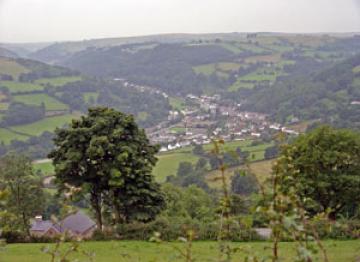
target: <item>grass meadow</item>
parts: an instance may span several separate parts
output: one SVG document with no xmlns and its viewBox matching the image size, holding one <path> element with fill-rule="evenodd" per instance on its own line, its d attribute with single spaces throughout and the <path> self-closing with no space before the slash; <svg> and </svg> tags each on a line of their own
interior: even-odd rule
<svg viewBox="0 0 360 262">
<path fill-rule="evenodd" d="M 45 107 L 47 111 L 54 110 L 67 110 L 69 106 L 65 104 L 46 94 L 29 94 L 27 95 L 19 95 L 13 96 L 14 101 L 21 102 L 25 104 L 40 106 L 43 102 L 45 105 Z"/>
<path fill-rule="evenodd" d="M 180 148 L 180 149 L 168 152 L 158 154 L 158 161 L 153 171 L 154 176 L 158 182 L 164 182 L 167 176 L 176 175 L 177 170 L 180 163 L 185 161 L 190 162 L 194 164 L 198 161 L 200 157 L 192 153 L 193 147 L 191 146 Z M 251 140 L 247 140 L 243 141 L 237 141 L 227 142 L 225 146 L 225 150 L 230 151 L 234 151 L 237 147 L 241 147 L 243 151 L 250 151 L 250 161 L 258 161 L 264 159 L 264 152 L 266 148 L 273 144 L 263 144 L 255 146 L 251 146 Z M 50 161 L 45 163 L 34 163 L 34 167 L 36 170 L 39 169 L 45 174 L 50 175 L 53 171 L 53 167 Z M 209 153 L 213 147 L 212 143 L 203 146 L 205 151 Z M 213 177 L 213 172 L 210 172 L 209 177 Z M 229 173 L 229 178 L 233 172 Z"/>
<path fill-rule="evenodd" d="M 23 135 L 17 134 L 9 130 L 4 128 L 0 128 L 0 142 L 3 142 L 4 144 L 8 144 L 12 141 L 11 140 L 17 139 L 15 140 L 25 140 L 29 137 Z"/>
<path fill-rule="evenodd" d="M 1 57 L 0 60 L 0 73 L 11 75 L 13 78 L 17 79 L 20 74 L 29 72 L 29 70 L 15 61 L 13 61 L 10 59 L 3 57 Z"/>
<path fill-rule="evenodd" d="M 12 130 L 34 136 L 42 135 L 41 134 L 46 131 L 53 132 L 56 128 L 57 127 L 61 127 L 71 122 L 72 119 L 76 118 L 76 116 L 71 114 L 66 114 L 68 115 L 55 116 L 51 117 L 47 117 L 39 121 L 29 124 L 14 126 L 11 127 Z"/>
<path fill-rule="evenodd" d="M 35 80 L 35 83 L 40 85 L 44 85 L 48 84 L 56 87 L 65 85 L 66 84 L 73 82 L 79 81 L 83 78 L 80 76 L 71 76 L 67 77 L 63 77 L 47 78 L 43 78 Z"/>
<path fill-rule="evenodd" d="M 80 245 L 80 250 L 94 253 L 94 262 L 131 262 L 135 261 L 144 262 L 166 262 L 171 261 L 176 262 L 184 261 L 184 258 L 180 258 L 178 252 L 174 249 L 179 249 L 184 250 L 186 243 L 172 242 L 155 243 L 143 241 L 114 241 L 102 242 L 85 242 Z M 0 253 L 0 261 L 21 262 L 45 262 L 50 261 L 50 256 L 41 252 L 40 249 L 49 244 L 8 244 Z M 344 262 L 359 261 L 360 251 L 360 240 L 344 241 L 338 241 L 328 240 L 323 242 L 328 254 L 329 261 L 334 262 Z M 203 262 L 208 261 L 218 261 L 218 243 L 213 241 L 194 241 L 192 250 L 195 261 Z M 270 254 L 271 251 L 269 242 L 241 242 L 237 243 L 231 243 L 232 248 L 240 247 L 249 249 L 251 255 L 263 255 Z M 282 262 L 294 262 L 292 258 L 295 254 L 294 243 L 288 242 L 284 242 L 280 244 L 280 251 L 279 255 Z M 80 255 L 71 256 L 72 259 L 79 259 L 76 261 L 89 261 L 89 259 Z M 240 261 L 245 255 L 241 253 L 234 253 L 234 261 Z M 318 254 L 319 261 L 323 261 L 320 254 Z M 50 248 L 54 245 L 49 245 Z"/>
<path fill-rule="evenodd" d="M 17 94 L 30 92 L 35 91 L 43 91 L 44 89 L 44 87 L 38 84 L 28 83 L 23 82 L 7 81 L 0 81 L 0 86 L 2 86 L 7 87 L 11 94 Z"/>
</svg>

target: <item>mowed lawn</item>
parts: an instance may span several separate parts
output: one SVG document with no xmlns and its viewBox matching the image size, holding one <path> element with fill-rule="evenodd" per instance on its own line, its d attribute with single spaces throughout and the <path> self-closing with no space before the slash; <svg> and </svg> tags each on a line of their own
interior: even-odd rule
<svg viewBox="0 0 360 262">
<path fill-rule="evenodd" d="M 43 102 L 44 103 L 46 110 L 67 110 L 69 106 L 65 104 L 50 96 L 46 94 L 30 94 L 28 95 L 19 95 L 13 96 L 14 101 L 21 102 L 25 104 L 34 105 L 40 106 Z"/>
<path fill-rule="evenodd" d="M 24 125 L 12 126 L 11 129 L 12 130 L 34 136 L 42 135 L 41 134 L 46 131 L 53 132 L 56 128 L 57 127 L 61 127 L 65 125 L 70 123 L 72 119 L 77 118 L 77 115 L 68 114 L 66 115 L 50 117 L 47 117 L 39 121 L 29 124 Z"/>
<path fill-rule="evenodd" d="M 7 81 L 0 81 L 0 86 L 4 86 L 5 87 L 9 90 L 11 94 L 17 94 L 35 91 L 43 91 L 44 89 L 44 87 L 38 84 L 28 83 L 23 82 Z"/>
<path fill-rule="evenodd" d="M 81 244 L 80 249 L 89 252 L 94 252 L 94 262 L 121 262 L 129 261 L 150 262 L 185 261 L 184 258 L 180 258 L 175 248 L 185 249 L 185 243 L 174 242 L 170 243 L 165 242 L 161 244 L 142 241 L 110 241 L 108 242 L 86 242 Z M 50 261 L 50 256 L 41 252 L 40 249 L 45 246 L 53 246 L 48 244 L 8 244 L 0 254 L 0 261 L 19 262 L 45 262 Z M 323 242 L 328 254 L 329 261 L 334 262 L 342 262 L 359 261 L 360 251 L 360 240 L 344 241 L 338 241 L 328 240 Z M 193 258 L 197 261 L 201 262 L 208 261 L 217 261 L 218 253 L 218 243 L 213 241 L 201 241 L 193 243 Z M 251 249 L 250 254 L 255 255 L 266 255 L 271 253 L 270 242 L 241 242 L 239 243 L 231 243 L 231 247 L 241 247 Z M 279 254 L 281 261 L 288 262 L 294 262 L 293 258 L 295 254 L 294 243 L 286 242 L 288 243 L 280 243 L 280 250 Z M 241 261 L 244 257 L 244 253 L 235 253 L 233 256 L 233 261 Z M 73 259 L 77 258 L 77 261 L 89 261 L 89 259 L 80 255 L 76 255 L 71 257 Z M 321 254 L 318 254 L 319 261 L 323 261 Z"/>
</svg>

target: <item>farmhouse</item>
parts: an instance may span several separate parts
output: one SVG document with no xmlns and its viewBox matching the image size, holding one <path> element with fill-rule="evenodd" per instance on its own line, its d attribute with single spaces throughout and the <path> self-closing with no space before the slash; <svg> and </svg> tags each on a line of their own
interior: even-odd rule
<svg viewBox="0 0 360 262">
<path fill-rule="evenodd" d="M 30 231 L 31 235 L 35 237 L 53 237 L 57 236 L 62 233 L 68 232 L 70 236 L 86 238 L 90 238 L 94 232 L 96 228 L 96 223 L 86 215 L 82 212 L 78 212 L 68 216 L 61 221 L 57 223 L 55 223 L 49 220 L 43 220 L 41 216 L 36 216 L 34 221 L 31 226 Z"/>
</svg>

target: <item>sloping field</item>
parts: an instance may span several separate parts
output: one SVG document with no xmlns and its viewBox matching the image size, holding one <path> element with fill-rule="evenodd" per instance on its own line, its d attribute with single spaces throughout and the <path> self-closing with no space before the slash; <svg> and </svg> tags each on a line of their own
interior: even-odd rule
<svg viewBox="0 0 360 262">
<path fill-rule="evenodd" d="M 0 73 L 10 75 L 15 79 L 17 79 L 20 74 L 29 72 L 29 70 L 23 66 L 14 61 L 11 60 L 3 57 L 0 57 Z"/>
<path fill-rule="evenodd" d="M 3 128 L 0 128 L 0 142 L 2 142 L 6 144 L 8 144 L 12 141 L 11 140 L 17 139 L 15 140 L 25 140 L 29 137 L 18 134 L 17 134 L 13 132 Z"/>
<path fill-rule="evenodd" d="M 273 162 L 273 160 L 262 160 L 264 161 L 260 161 L 254 162 L 249 164 L 250 171 L 255 175 L 260 183 L 263 183 L 270 175 Z M 210 187 L 215 188 L 220 188 L 221 186 L 218 179 L 221 175 L 220 171 L 216 170 L 212 171 L 207 175 L 206 179 Z M 245 169 L 246 167 L 242 165 L 235 167 L 229 168 L 225 171 L 225 175 L 227 179 L 228 184 L 230 187 L 231 178 L 234 174 L 235 171 L 241 169 Z"/>
<path fill-rule="evenodd" d="M 80 76 L 71 76 L 69 77 L 62 77 L 48 78 L 44 78 L 38 79 L 34 82 L 37 84 L 44 85 L 49 84 L 53 86 L 62 86 L 69 83 L 79 81 L 83 78 Z"/>
<path fill-rule="evenodd" d="M 0 86 L 4 86 L 4 87 L 8 88 L 11 94 L 22 93 L 30 92 L 35 91 L 43 91 L 44 89 L 44 87 L 40 85 L 31 83 L 20 82 L 10 81 L 0 81 Z"/>
<path fill-rule="evenodd" d="M 40 106 L 43 102 L 45 105 L 45 107 L 47 111 L 52 110 L 67 110 L 69 106 L 65 104 L 46 94 L 30 94 L 28 95 L 19 95 L 13 96 L 14 101 L 21 102 L 25 104 L 34 105 Z"/>
<path fill-rule="evenodd" d="M 45 131 L 53 132 L 54 131 L 56 127 L 62 127 L 62 126 L 71 122 L 71 120 L 77 117 L 76 115 L 68 114 L 67 115 L 48 117 L 39 121 L 29 124 L 16 126 L 12 126 L 10 130 L 15 130 L 15 131 L 31 135 L 36 136 L 40 135 Z"/>
</svg>

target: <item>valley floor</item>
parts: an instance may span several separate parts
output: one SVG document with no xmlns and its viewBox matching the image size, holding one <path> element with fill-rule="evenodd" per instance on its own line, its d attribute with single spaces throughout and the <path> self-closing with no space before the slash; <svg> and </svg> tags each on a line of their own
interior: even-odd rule
<svg viewBox="0 0 360 262">
<path fill-rule="evenodd" d="M 178 257 L 178 252 L 174 249 L 178 248 L 185 250 L 185 243 L 154 243 L 142 241 L 109 241 L 107 242 L 87 242 L 81 244 L 81 249 L 87 251 L 95 253 L 94 261 L 98 262 L 133 261 L 145 262 L 154 261 L 160 262 L 171 261 L 185 261 Z M 50 256 L 41 252 L 41 248 L 48 244 L 10 244 L 0 251 L 0 261 L 15 262 L 35 262 L 50 261 Z M 328 240 L 323 242 L 328 252 L 329 260 L 334 262 L 360 261 L 360 240 L 344 241 L 338 241 Z M 211 241 L 199 241 L 194 243 L 193 247 L 194 257 L 196 261 L 217 261 L 218 252 L 217 251 L 218 246 L 217 242 Z M 251 254 L 259 254 L 270 253 L 270 243 L 266 242 L 242 242 L 240 243 L 232 243 L 232 247 L 252 247 Z M 280 256 L 286 261 L 293 261 L 291 258 L 295 252 L 293 243 L 281 243 L 281 247 Z M 236 253 L 234 261 L 239 261 L 244 255 Z M 89 258 L 79 257 L 79 261 L 89 261 Z M 324 261 L 320 257 L 319 261 Z"/>
</svg>

